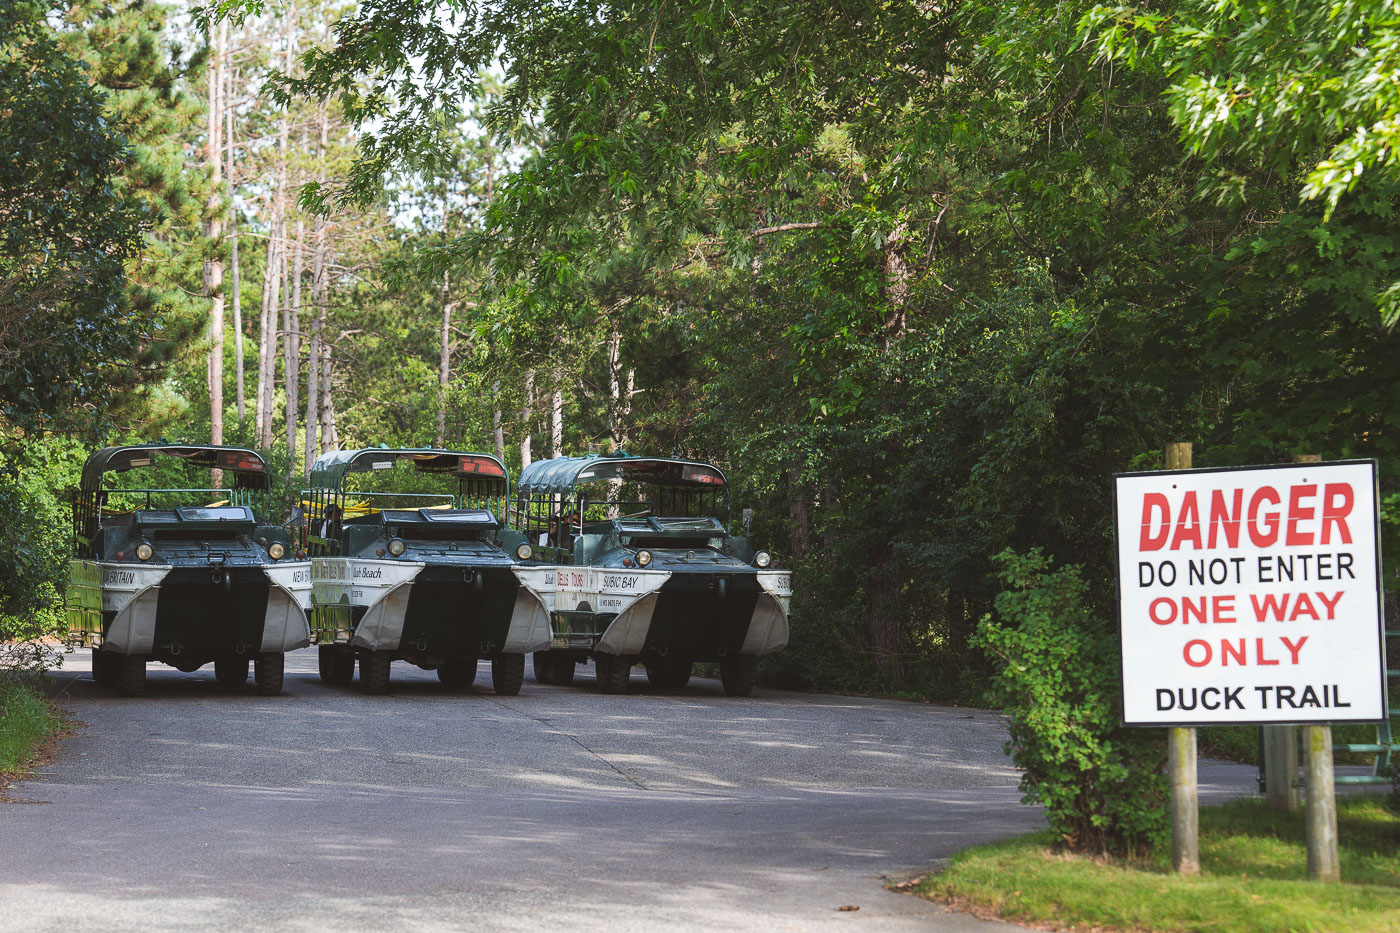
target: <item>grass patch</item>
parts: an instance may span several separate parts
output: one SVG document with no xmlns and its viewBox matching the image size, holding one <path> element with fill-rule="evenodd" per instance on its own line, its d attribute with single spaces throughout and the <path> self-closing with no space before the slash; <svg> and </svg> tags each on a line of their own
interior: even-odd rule
<svg viewBox="0 0 1400 933">
<path fill-rule="evenodd" d="M 1051 852 L 1048 832 L 961 852 L 944 873 L 926 879 L 915 889 L 919 895 L 978 913 L 1022 922 L 1132 930 L 1244 933 L 1287 931 L 1327 931 L 1331 933 L 1400 933 L 1400 817 L 1379 797 L 1353 795 L 1337 798 L 1342 884 L 1324 884 L 1307 880 L 1304 824 L 1301 814 L 1274 814 L 1255 799 L 1200 809 L 1201 877 L 1180 879 L 1170 873 L 1169 851 L 1136 862 L 1114 861 Z"/>
<path fill-rule="evenodd" d="M 44 698 L 20 683 L 0 679 L 0 787 L 21 776 L 39 759 L 46 744 L 63 730 L 63 722 L 54 712 Z"/>
</svg>

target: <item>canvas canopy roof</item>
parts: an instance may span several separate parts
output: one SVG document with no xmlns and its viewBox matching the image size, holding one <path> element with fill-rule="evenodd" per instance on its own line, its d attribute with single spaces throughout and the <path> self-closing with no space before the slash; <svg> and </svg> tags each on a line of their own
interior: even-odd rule
<svg viewBox="0 0 1400 933">
<path fill-rule="evenodd" d="M 381 447 L 327 452 L 318 457 L 312 468 L 310 484 L 313 488 L 339 488 L 348 474 L 393 468 L 401 461 L 411 461 L 419 472 L 448 474 L 461 478 L 477 478 L 498 481 L 504 485 L 508 482 L 508 472 L 503 462 L 491 454 L 454 451 L 431 448 L 392 448 Z"/>
<path fill-rule="evenodd" d="M 625 456 L 564 457 L 532 462 L 521 472 L 518 492 L 523 496 L 567 493 L 576 486 L 615 479 L 637 483 L 679 487 L 724 488 L 727 482 L 722 472 L 712 465 L 696 461 L 662 458 Z"/>
<path fill-rule="evenodd" d="M 215 468 L 234 473 L 239 488 L 270 488 L 266 461 L 255 451 L 244 448 L 202 445 L 164 444 L 146 444 L 102 448 L 92 453 L 84 464 L 81 475 L 80 488 L 84 491 L 100 490 L 102 475 L 111 472 L 122 472 L 135 468 L 151 466 L 160 455 L 178 458 L 198 467 Z"/>
</svg>

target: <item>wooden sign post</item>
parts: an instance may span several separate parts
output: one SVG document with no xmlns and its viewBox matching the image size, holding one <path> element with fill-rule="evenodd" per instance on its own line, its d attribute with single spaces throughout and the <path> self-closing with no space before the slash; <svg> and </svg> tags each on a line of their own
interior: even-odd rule
<svg viewBox="0 0 1400 933">
<path fill-rule="evenodd" d="M 1173 870 L 1180 875 L 1194 876 L 1200 873 L 1199 854 L 1198 760 L 1196 728 L 1187 726 L 1176 726 L 1168 728 L 1168 763 L 1171 789 L 1172 855 Z M 1166 466 L 1168 470 L 1186 470 L 1192 467 L 1192 444 L 1188 442 L 1175 442 L 1166 446 Z"/>
</svg>

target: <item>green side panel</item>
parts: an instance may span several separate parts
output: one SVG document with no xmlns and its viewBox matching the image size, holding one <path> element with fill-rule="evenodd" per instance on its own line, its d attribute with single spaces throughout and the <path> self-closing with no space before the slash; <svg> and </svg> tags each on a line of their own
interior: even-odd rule
<svg viewBox="0 0 1400 933">
<path fill-rule="evenodd" d="M 101 569 L 95 561 L 73 560 L 70 564 L 69 582 L 65 594 L 65 611 L 67 622 L 69 643 L 76 646 L 88 646 L 100 644 L 102 639 L 102 615 L 103 597 Z"/>
</svg>

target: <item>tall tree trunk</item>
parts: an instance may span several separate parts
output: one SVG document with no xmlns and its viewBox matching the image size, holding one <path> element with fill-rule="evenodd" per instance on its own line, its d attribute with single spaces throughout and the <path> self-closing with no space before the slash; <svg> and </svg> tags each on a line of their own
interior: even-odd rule
<svg viewBox="0 0 1400 933">
<path fill-rule="evenodd" d="M 312 300 L 314 308 L 314 322 L 311 329 L 308 363 L 305 437 L 304 442 L 304 473 L 308 479 L 319 451 L 318 436 L 320 417 L 320 395 L 319 374 L 323 328 L 325 324 L 325 303 L 328 280 L 325 250 L 326 226 L 324 217 L 318 216 L 314 220 L 312 271 Z"/>
<path fill-rule="evenodd" d="M 296 224 L 296 233 L 293 245 L 292 275 L 290 285 L 290 300 L 287 305 L 284 320 L 284 331 L 285 431 L 288 460 L 288 477 L 295 475 L 296 470 L 299 403 L 298 396 L 300 365 L 300 319 L 303 261 L 304 219 L 299 217 Z"/>
<path fill-rule="evenodd" d="M 494 448 L 496 456 L 504 461 L 505 452 L 503 418 L 503 414 L 500 403 L 500 384 L 498 380 L 492 383 L 492 396 L 493 400 L 492 421 Z"/>
<path fill-rule="evenodd" d="M 870 554 L 870 568 L 867 572 L 867 627 L 870 646 L 878 667 L 896 684 L 901 682 L 904 672 L 902 637 L 903 600 L 901 583 L 890 555 L 887 542 L 880 539 Z"/>
<path fill-rule="evenodd" d="M 521 466 L 522 470 L 532 462 L 531 453 L 533 406 L 533 402 L 535 375 L 532 370 L 525 373 L 524 397 L 520 414 L 520 420 L 522 428 L 522 438 L 520 444 Z"/>
<path fill-rule="evenodd" d="M 788 471 L 789 499 L 789 511 L 792 522 L 791 541 L 791 556 L 794 561 L 800 561 L 805 557 L 810 547 L 811 525 L 808 504 L 808 492 L 801 480 L 802 472 L 801 467 L 794 467 Z"/>
<path fill-rule="evenodd" d="M 276 256 L 275 237 L 269 235 L 267 239 L 258 317 L 257 362 L 256 385 L 254 399 L 254 424 L 253 436 L 256 440 L 260 433 L 263 419 L 263 410 L 267 403 L 266 392 L 266 360 L 265 345 L 268 326 L 268 310 L 270 302 L 270 291 L 273 287 Z"/>
<path fill-rule="evenodd" d="M 891 554 L 887 541 L 882 539 L 873 547 L 867 581 L 867 635 L 877 665 L 896 685 L 902 680 L 904 669 L 902 634 L 905 609 L 900 571 Z M 884 248 L 884 294 L 886 313 L 881 343 L 882 352 L 888 353 L 905 331 L 911 271 L 904 254 L 908 238 L 906 225 L 900 222 L 891 233 Z M 897 439 L 886 441 L 884 462 L 895 462 L 899 455 Z"/>
<path fill-rule="evenodd" d="M 556 364 L 553 374 L 553 389 L 551 397 L 551 456 L 557 458 L 563 455 L 562 445 L 563 437 L 563 400 L 562 383 L 564 375 L 562 364 Z"/>
<path fill-rule="evenodd" d="M 237 220 L 237 207 L 231 212 L 229 236 L 231 252 L 230 275 L 235 351 L 236 410 L 240 433 L 243 428 L 246 415 L 245 382 L 245 370 L 240 282 L 239 247 Z M 231 43 L 225 69 L 225 98 L 226 138 L 225 142 L 227 182 L 231 197 L 236 190 L 235 157 L 235 107 L 231 104 L 234 82 Z"/>
<path fill-rule="evenodd" d="M 320 427 L 321 431 L 321 453 L 339 449 L 339 441 L 335 417 L 334 399 L 332 379 L 332 342 L 327 338 L 323 324 L 321 344 L 321 373 L 320 377 L 321 405 Z"/>
<path fill-rule="evenodd" d="M 630 399 L 624 400 L 622 380 L 620 369 L 620 354 L 621 336 L 619 327 L 614 320 L 607 343 L 607 362 L 609 385 L 608 414 L 610 442 L 614 451 L 625 449 L 627 441 L 627 433 L 624 408 L 624 404 L 630 405 Z"/>
<path fill-rule="evenodd" d="M 222 243 L 223 178 L 222 173 L 223 76 L 222 72 L 227 24 L 222 22 L 214 26 L 211 37 L 213 45 L 208 81 L 207 160 L 211 170 L 211 188 L 206 208 L 205 235 L 209 242 L 207 257 L 203 264 L 203 282 L 206 294 L 211 299 L 209 367 L 209 388 L 212 444 L 223 444 L 223 363 L 224 309 Z M 221 471 L 213 470 L 211 480 L 215 488 L 221 487 Z"/>
<path fill-rule="evenodd" d="M 262 311 L 262 330 L 260 334 L 259 357 L 260 396 L 258 435 L 258 445 L 267 450 L 272 444 L 273 409 L 275 398 L 275 378 L 277 339 L 282 297 L 281 290 L 285 258 L 283 186 L 279 183 L 279 189 L 275 196 L 269 233 L 268 264 L 265 272 L 264 305 Z"/>
<path fill-rule="evenodd" d="M 270 264 L 267 274 L 272 277 L 271 299 L 268 309 L 268 329 L 262 334 L 263 345 L 259 350 L 265 360 L 265 401 L 260 428 L 260 446 L 269 450 L 273 442 L 273 404 L 275 397 L 275 380 L 278 314 L 282 307 L 277 285 L 288 275 L 286 218 L 290 169 L 288 156 L 290 123 L 288 110 L 284 107 L 278 117 L 277 169 L 270 238 L 278 243 L 275 266 Z M 295 63 L 296 43 L 296 3 L 291 1 L 286 8 L 283 21 L 283 72 L 291 75 Z"/>
<path fill-rule="evenodd" d="M 883 340 L 883 349 L 888 350 L 893 342 L 903 335 L 906 325 L 906 315 L 911 275 L 911 271 L 905 256 L 905 249 L 908 237 L 906 224 L 900 222 L 891 233 L 884 248 L 885 293 L 886 313 Z"/>
<path fill-rule="evenodd" d="M 451 317 L 455 302 L 450 301 L 450 279 L 448 273 L 444 270 L 440 291 L 440 301 L 442 307 L 440 333 L 439 387 L 437 405 L 435 445 L 440 448 L 445 444 L 447 397 L 450 377 L 451 351 Z"/>
<path fill-rule="evenodd" d="M 321 449 L 318 437 L 321 420 L 322 397 L 320 372 L 329 278 L 328 245 L 328 226 L 325 216 L 316 216 L 313 226 L 312 283 L 312 301 L 314 308 L 314 322 L 312 326 L 308 358 L 306 421 L 303 458 L 305 475 L 309 479 L 316 458 Z M 328 132 L 328 108 L 323 100 L 318 117 L 318 179 L 324 182 L 326 175 L 326 155 Z"/>
</svg>

